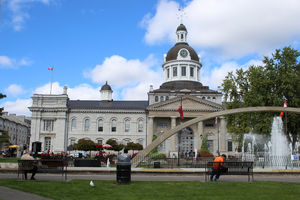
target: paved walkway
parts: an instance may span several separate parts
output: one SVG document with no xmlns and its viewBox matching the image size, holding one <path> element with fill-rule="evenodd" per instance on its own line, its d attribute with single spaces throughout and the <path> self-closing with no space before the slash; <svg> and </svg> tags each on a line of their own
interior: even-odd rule
<svg viewBox="0 0 300 200">
<path fill-rule="evenodd" d="M 51 200 L 51 199 L 39 196 L 34 194 L 28 193 L 13 189 L 5 187 L 0 186 L 0 199 L 5 200 Z"/>
</svg>

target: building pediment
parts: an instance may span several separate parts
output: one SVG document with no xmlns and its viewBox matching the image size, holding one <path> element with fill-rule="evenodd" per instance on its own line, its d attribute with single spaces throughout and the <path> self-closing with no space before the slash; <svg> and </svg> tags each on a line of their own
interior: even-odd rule
<svg viewBox="0 0 300 200">
<path fill-rule="evenodd" d="M 150 105 L 147 108 L 147 110 L 152 111 L 177 111 L 180 105 L 182 104 L 183 111 L 194 111 L 209 112 L 213 112 L 223 110 L 224 108 L 220 105 L 213 102 L 198 98 L 193 96 L 187 95 L 185 95 L 185 96 L 173 98 L 166 101 Z"/>
</svg>

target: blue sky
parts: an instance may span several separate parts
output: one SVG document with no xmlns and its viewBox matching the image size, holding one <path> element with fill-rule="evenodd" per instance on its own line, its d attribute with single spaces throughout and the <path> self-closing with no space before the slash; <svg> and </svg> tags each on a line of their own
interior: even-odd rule
<svg viewBox="0 0 300 200">
<path fill-rule="evenodd" d="M 178 8 L 184 10 L 183 22 L 188 30 L 188 41 L 201 57 L 203 66 L 201 70 L 201 82 L 215 90 L 221 83 L 227 73 L 241 67 L 246 69 L 251 65 L 261 64 L 261 60 L 264 55 L 270 56 L 275 49 L 290 45 L 292 48 L 300 49 L 300 1 L 288 0 L 245 0 L 241 1 L 229 0 L 149 0 L 145 1 L 137 0 L 85 0 L 2 0 L 0 16 L 0 92 L 6 94 L 7 98 L 0 100 L 0 107 L 4 107 L 7 112 L 30 116 L 30 112 L 27 107 L 31 105 L 31 96 L 35 93 L 42 93 L 46 94 L 50 92 L 50 72 L 47 67 L 53 66 L 53 93 L 61 95 L 64 84 L 69 87 L 68 94 L 71 99 L 100 99 L 99 89 L 107 80 L 114 91 L 113 96 L 114 100 L 146 100 L 148 91 L 151 84 L 157 89 L 163 81 L 162 67 L 163 57 L 175 43 L 175 31 L 180 22 L 178 18 Z"/>
</svg>

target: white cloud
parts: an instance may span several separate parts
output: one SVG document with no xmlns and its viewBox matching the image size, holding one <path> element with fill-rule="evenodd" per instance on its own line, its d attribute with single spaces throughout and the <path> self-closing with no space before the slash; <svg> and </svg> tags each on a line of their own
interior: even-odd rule
<svg viewBox="0 0 300 200">
<path fill-rule="evenodd" d="M 21 86 L 16 84 L 12 84 L 10 85 L 9 86 L 9 87 L 5 89 L 5 93 L 7 96 L 11 96 L 15 97 L 24 92 Z"/>
<path fill-rule="evenodd" d="M 29 109 L 27 108 L 30 107 L 32 104 L 32 100 L 30 99 L 18 99 L 15 101 L 7 101 L 0 105 L 0 107 L 4 107 L 4 111 L 6 112 L 13 113 L 18 115 L 22 115 L 31 116 L 31 113 Z"/>
<path fill-rule="evenodd" d="M 253 53 L 258 53 L 263 54 L 281 46 L 291 44 L 298 40 L 300 35 L 300 14 L 299 10 L 300 6 L 300 1 L 290 0 L 245 0 L 241 1 L 231 0 L 192 0 L 183 8 L 186 15 L 183 21 L 189 31 L 188 39 L 192 46 L 203 49 L 216 49 L 225 56 L 233 56 L 238 57 Z M 174 42 L 176 37 L 175 32 L 179 22 L 175 15 L 179 7 L 178 2 L 167 0 L 161 0 L 158 4 L 155 15 L 150 18 L 148 13 L 142 22 L 146 29 L 145 39 L 148 44 L 155 44 L 164 41 L 170 41 Z"/>
<path fill-rule="evenodd" d="M 76 86 L 73 88 L 68 88 L 68 95 L 71 100 L 78 100 L 76 99 L 85 100 L 100 100 L 100 91 L 99 93 L 100 88 L 94 88 L 91 86 L 87 84 L 83 84 Z M 34 94 L 50 94 L 50 83 L 48 83 L 44 85 L 35 89 Z M 62 94 L 63 92 L 63 86 L 61 86 L 58 82 L 54 82 L 53 84 L 52 82 L 52 89 L 51 94 Z"/>
<path fill-rule="evenodd" d="M 28 10 L 33 3 L 41 3 L 45 5 L 49 5 L 51 0 L 4 0 L 4 3 L 7 4 L 8 9 L 11 13 L 12 16 L 11 23 L 15 31 L 19 31 L 22 29 L 23 29 L 25 21 L 30 18 L 30 16 L 28 12 Z"/>
<path fill-rule="evenodd" d="M 88 72 L 84 73 L 86 77 L 91 78 L 94 82 L 99 83 L 105 83 L 106 80 L 114 88 L 112 88 L 115 92 L 115 89 L 124 88 L 120 93 L 122 96 L 121 98 L 125 99 L 140 98 L 145 99 L 147 94 L 146 92 L 149 88 L 150 83 L 155 86 L 162 82 L 163 74 L 161 70 L 155 70 L 151 67 L 157 63 L 151 54 L 146 60 L 142 61 L 137 59 L 133 60 L 127 60 L 126 58 L 116 55 L 110 57 L 105 59 L 101 65 L 97 65 L 95 68 Z M 142 90 L 143 87 L 146 90 Z"/>
<path fill-rule="evenodd" d="M 13 66 L 13 62 L 15 62 L 10 58 L 6 56 L 0 56 L 0 69 L 2 66 L 2 68 L 6 67 L 10 68 L 9 67 Z"/>
<path fill-rule="evenodd" d="M 33 62 L 29 59 L 27 58 L 22 58 L 21 60 L 17 60 L 13 58 L 11 58 L 7 56 L 2 55 L 1 57 L 0 55 L 0 68 L 5 68 L 16 69 L 21 66 L 27 66 L 31 64 Z"/>
<path fill-rule="evenodd" d="M 243 68 L 241 69 L 246 70 L 250 67 L 248 66 L 256 65 L 254 66 L 263 65 L 262 61 L 258 60 L 251 60 L 246 63 L 242 65 L 240 65 L 235 62 L 227 62 L 223 64 L 219 67 L 217 67 L 213 69 L 208 73 L 210 74 L 203 74 L 202 77 L 202 81 L 201 81 L 204 85 L 208 85 L 209 87 L 213 89 L 217 89 L 217 87 L 222 85 L 223 81 L 229 72 L 234 72 L 238 69 Z"/>
</svg>

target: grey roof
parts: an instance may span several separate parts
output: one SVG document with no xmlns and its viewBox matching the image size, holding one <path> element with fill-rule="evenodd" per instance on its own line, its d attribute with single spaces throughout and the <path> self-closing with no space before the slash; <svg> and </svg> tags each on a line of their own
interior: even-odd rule
<svg viewBox="0 0 300 200">
<path fill-rule="evenodd" d="M 177 27 L 177 31 L 187 31 L 186 27 L 182 24 L 181 24 Z"/>
<path fill-rule="evenodd" d="M 166 82 L 161 85 L 159 89 L 153 91 L 155 92 L 162 93 L 172 91 L 179 91 L 185 89 L 191 90 L 191 92 L 199 92 L 207 94 L 216 94 L 219 92 L 212 90 L 210 90 L 208 86 L 203 86 L 200 82 L 194 81 L 169 81 L 171 82 Z"/>
<path fill-rule="evenodd" d="M 149 101 L 110 101 L 82 100 L 69 100 L 68 103 L 68 108 L 73 109 L 97 109 L 101 110 L 110 109 L 115 109 L 136 110 L 145 110 L 149 103 L 147 102 Z"/>
<path fill-rule="evenodd" d="M 167 54 L 166 59 L 167 62 L 173 60 L 177 60 L 178 53 L 182 48 L 183 50 L 183 48 L 188 50 L 191 57 L 191 61 L 192 60 L 199 62 L 199 58 L 197 54 L 193 48 L 188 45 L 188 43 L 183 42 L 181 43 L 176 43 L 175 46 L 170 49 Z"/>
</svg>

